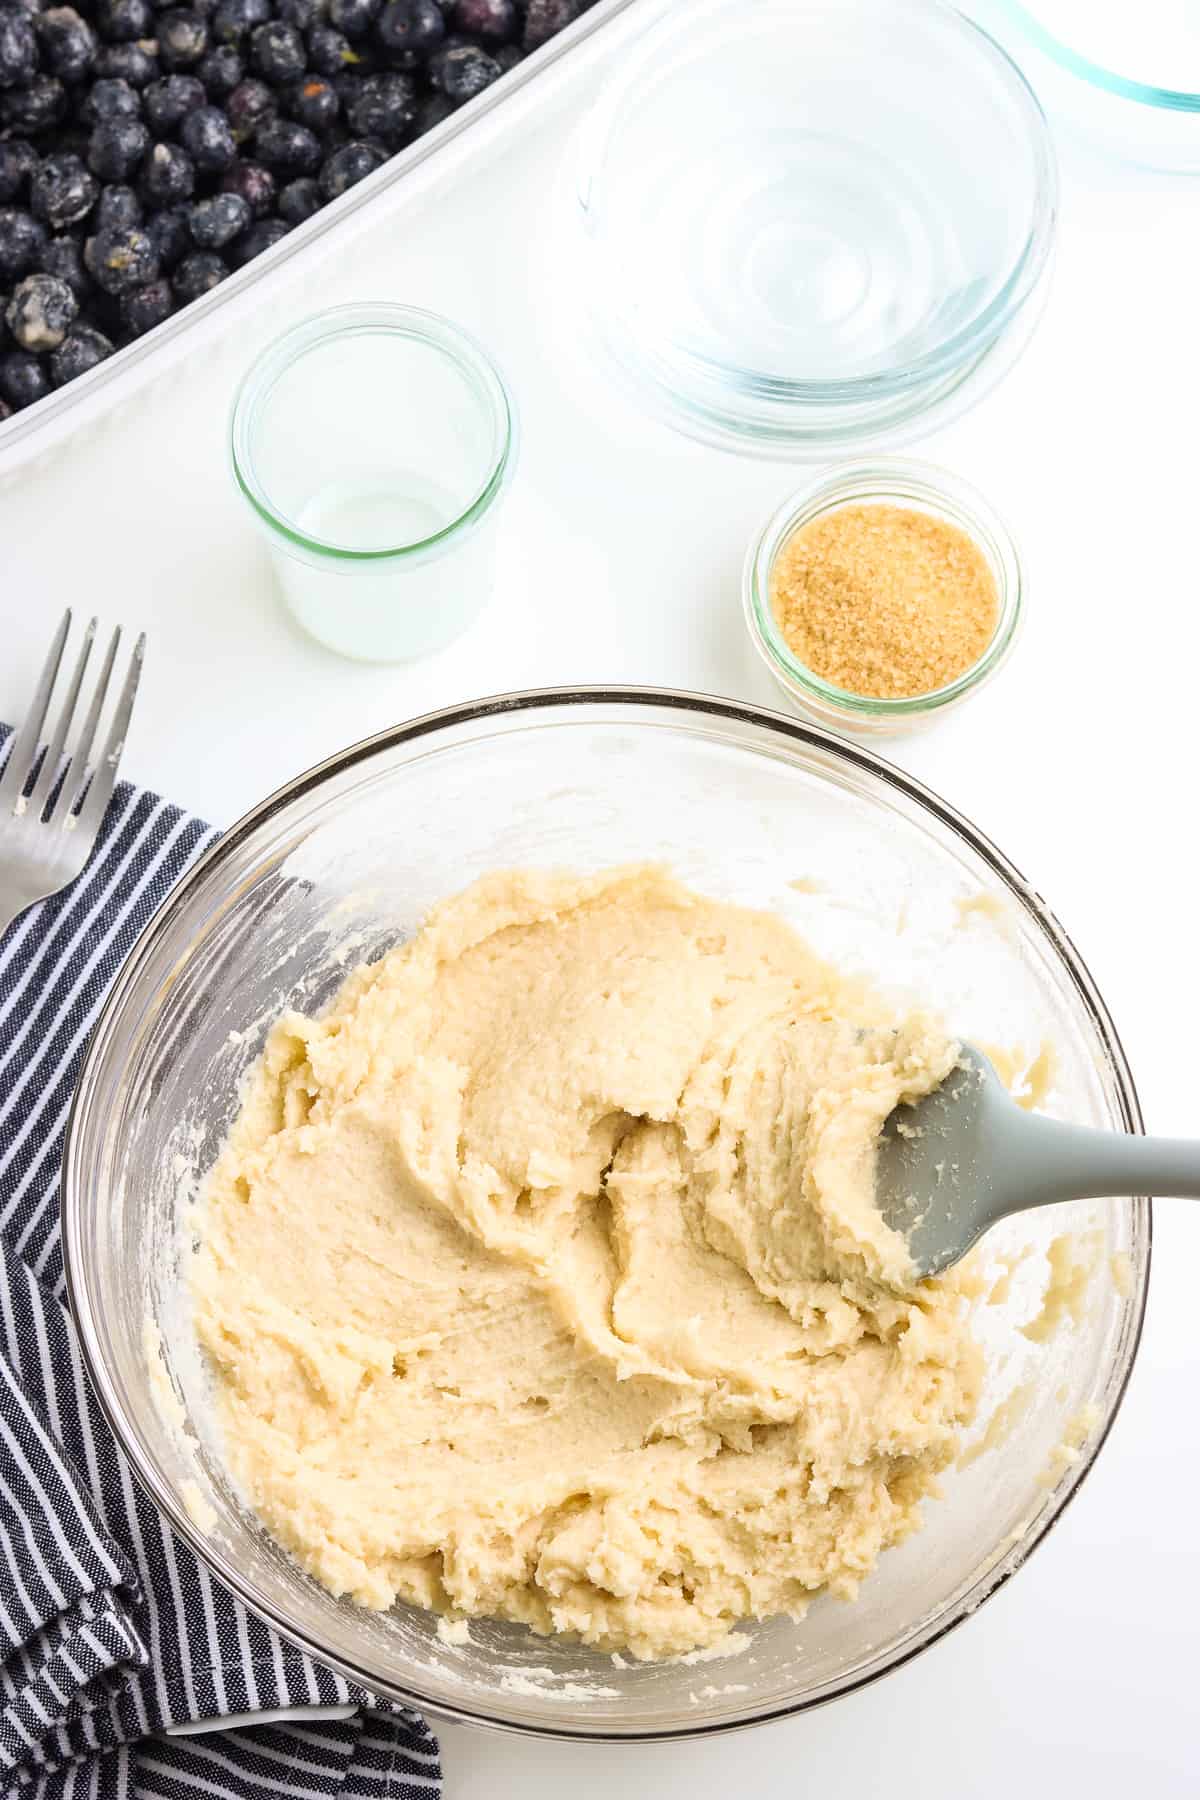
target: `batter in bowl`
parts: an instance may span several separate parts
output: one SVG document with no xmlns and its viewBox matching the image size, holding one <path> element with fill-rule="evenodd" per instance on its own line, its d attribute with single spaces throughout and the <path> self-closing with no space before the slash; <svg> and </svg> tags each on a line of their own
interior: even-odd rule
<svg viewBox="0 0 1200 1800">
<path fill-rule="evenodd" d="M 404 1599 L 450 1614 L 498 1616 L 648 1659 L 717 1644 L 738 1620 L 801 1612 L 820 1590 L 851 1598 L 882 1552 L 913 1531 L 976 1406 L 983 1365 L 955 1277 L 913 1285 L 905 1248 L 872 1207 L 874 1138 L 895 1104 L 927 1094 L 950 1070 L 958 1048 L 929 1016 L 896 1017 L 862 985 L 845 983 L 779 919 L 694 895 L 654 868 L 580 878 L 539 872 L 497 873 L 439 908 L 414 940 L 350 976 L 329 1012 L 277 1023 L 203 1198 L 192 1282 L 196 1328 L 214 1371 L 224 1449 L 234 1475 L 271 1532 L 327 1587 L 376 1609 Z"/>
</svg>

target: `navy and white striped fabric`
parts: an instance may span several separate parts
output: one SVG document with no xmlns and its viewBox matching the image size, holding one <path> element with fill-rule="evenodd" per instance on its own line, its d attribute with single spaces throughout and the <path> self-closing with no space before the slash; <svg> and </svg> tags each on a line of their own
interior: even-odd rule
<svg viewBox="0 0 1200 1800">
<path fill-rule="evenodd" d="M 67 1110 L 89 1032 L 115 971 L 159 902 L 215 834 L 168 803 L 120 784 L 89 866 L 69 891 L 35 908 L 0 936 L 0 1794 L 53 1800 L 438 1800 L 440 1773 L 436 1740 L 421 1718 L 370 1696 L 285 1643 L 235 1601 L 171 1532 L 138 1487 L 88 1387 L 62 1291 L 58 1173 Z M 238 1717 L 274 1709 L 354 1708 L 348 1718 L 294 1717 L 265 1722 Z M 192 1722 L 212 1722 L 203 1735 L 164 1735 Z"/>
</svg>

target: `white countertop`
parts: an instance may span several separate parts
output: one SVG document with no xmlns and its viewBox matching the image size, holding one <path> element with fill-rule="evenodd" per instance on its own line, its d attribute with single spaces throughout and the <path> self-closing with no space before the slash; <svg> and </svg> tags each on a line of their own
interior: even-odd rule
<svg viewBox="0 0 1200 1800">
<path fill-rule="evenodd" d="M 737 583 L 747 536 L 805 471 L 721 456 L 684 442 L 573 375 L 545 350 L 559 303 L 543 263 L 525 254 L 569 120 L 545 119 L 446 200 L 433 196 L 291 310 L 345 297 L 407 299 L 467 322 L 501 357 L 524 414 L 523 462 L 507 511 L 500 586 L 485 620 L 442 657 L 405 670 L 344 664 L 305 642 L 287 623 L 224 468 L 223 429 L 231 382 L 246 359 L 235 346 L 0 493 L 0 718 L 19 713 L 62 605 L 148 630 L 149 658 L 123 772 L 224 824 L 279 782 L 351 740 L 432 707 L 504 689 L 574 681 L 662 683 L 775 704 L 775 691 L 744 640 Z M 992 688 L 936 731 L 887 752 L 965 811 L 1029 874 L 1073 935 L 1110 1004 L 1134 1066 L 1150 1129 L 1200 1136 L 1195 782 L 1200 705 L 1195 244 L 1200 241 L 1200 182 L 1113 168 L 1077 148 L 1065 152 L 1060 261 L 1049 310 L 1023 362 L 972 415 L 916 448 L 973 479 L 1008 518 L 1028 560 L 1029 624 L 1013 663 Z M 1195 1271 L 1200 1265 L 1200 1207 L 1166 1202 L 1156 1209 L 1155 1266 L 1146 1334 L 1127 1400 L 1095 1471 L 1033 1561 L 963 1628 L 875 1688 L 786 1724 L 689 1746 L 614 1749 L 544 1744 L 444 1727 L 447 1800 L 606 1800 L 612 1789 L 673 1800 L 700 1793 L 996 1800 L 1071 1792 L 1125 1797 L 1132 1781 L 1158 1800 L 1197 1794 L 1196 1620 L 1200 1610 L 1200 1344 Z"/>
</svg>

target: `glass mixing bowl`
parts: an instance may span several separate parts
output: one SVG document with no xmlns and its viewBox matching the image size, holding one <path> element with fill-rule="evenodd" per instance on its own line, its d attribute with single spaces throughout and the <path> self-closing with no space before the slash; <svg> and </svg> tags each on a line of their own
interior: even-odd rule
<svg viewBox="0 0 1200 1800">
<path fill-rule="evenodd" d="M 881 1676 L 967 1617 L 1020 1566 L 1083 1480 L 1118 1406 L 1137 1348 L 1150 1261 L 1150 1209 L 1143 1199 L 1090 1203 L 1010 1221 L 988 1251 L 1030 1249 L 1004 1302 L 978 1311 L 990 1368 L 974 1460 L 949 1475 L 922 1532 L 884 1556 L 854 1605 L 819 1598 L 805 1620 L 739 1628 L 729 1660 L 632 1666 L 508 1625 L 472 1621 L 468 1643 L 443 1643 L 430 1614 L 402 1606 L 382 1615 L 338 1600 L 302 1573 L 245 1507 L 225 1474 L 179 1282 L 194 1180 L 211 1162 L 236 1108 L 240 1079 L 282 1006 L 320 1007 L 354 964 L 412 933 L 431 904 L 499 865 L 563 865 L 586 870 L 636 859 L 663 860 L 697 889 L 783 914 L 827 957 L 942 1005 L 952 1027 L 979 1042 L 1034 1051 L 1049 1040 L 1057 1053 L 1056 1108 L 1069 1117 L 1120 1130 L 1141 1129 L 1136 1096 L 1113 1025 L 1084 965 L 1039 897 L 980 833 L 933 795 L 865 751 L 782 715 L 717 699 L 654 691 L 554 690 L 482 701 L 423 718 L 364 742 L 297 779 L 236 823 L 176 888 L 124 965 L 93 1035 L 72 1114 L 64 1157 L 63 1218 L 71 1301 L 95 1387 L 134 1469 L 157 1504 L 218 1578 L 287 1636 L 372 1690 L 460 1719 L 539 1734 L 623 1740 L 714 1731 L 793 1713 Z M 1067 1229 L 1096 1232 L 1101 1250 L 1129 1259 L 1116 1285 L 1101 1262 L 1080 1324 L 1036 1346 L 1018 1328 L 1038 1307 L 1049 1239 Z M 984 1439 L 988 1414 L 1015 1391 L 1027 1398 L 992 1449 Z M 1080 1417 L 1091 1429 L 1074 1461 L 1055 1452 Z M 148 1366 L 146 1315 L 162 1332 L 164 1368 Z M 164 1376 L 179 1405 L 161 1403 Z"/>
<path fill-rule="evenodd" d="M 1002 369 L 1038 307 L 1053 240 L 1057 176 L 1045 119 L 1023 76 L 991 38 L 942 0 L 693 0 L 685 7 L 668 3 L 627 53 L 582 130 L 578 184 L 590 309 L 616 366 L 639 392 L 681 429 L 721 446 L 791 457 L 895 439 L 968 385 L 973 398 Z"/>
</svg>

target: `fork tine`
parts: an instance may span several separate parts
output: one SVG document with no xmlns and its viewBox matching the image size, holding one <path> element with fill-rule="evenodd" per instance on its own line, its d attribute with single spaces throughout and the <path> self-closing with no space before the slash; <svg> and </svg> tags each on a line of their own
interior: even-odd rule
<svg viewBox="0 0 1200 1800">
<path fill-rule="evenodd" d="M 69 607 L 64 614 L 51 646 L 28 714 L 14 738 L 6 767 L 0 779 L 0 802 L 15 802 L 21 794 L 32 767 L 72 619 Z"/>
<path fill-rule="evenodd" d="M 45 755 L 40 773 L 29 800 L 29 808 L 35 818 L 40 818 L 53 784 L 77 704 L 97 628 L 97 620 L 94 616 L 87 626 L 69 689 L 60 711 L 58 723 Z"/>
<path fill-rule="evenodd" d="M 66 813 L 73 812 L 86 784 L 88 764 L 122 635 L 118 626 L 113 632 L 90 707 L 78 743 L 75 747 L 60 801 L 66 808 Z"/>
<path fill-rule="evenodd" d="M 88 792 L 76 822 L 79 830 L 93 836 L 97 832 L 115 788 L 118 766 L 123 751 L 144 657 L 146 639 L 144 633 L 138 637 L 102 756 L 96 766 Z"/>
</svg>

